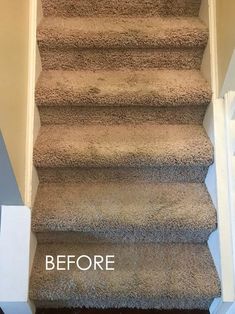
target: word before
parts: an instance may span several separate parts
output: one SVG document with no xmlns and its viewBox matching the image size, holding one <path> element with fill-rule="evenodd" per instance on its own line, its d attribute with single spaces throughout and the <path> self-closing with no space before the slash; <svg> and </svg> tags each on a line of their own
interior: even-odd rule
<svg viewBox="0 0 235 314">
<path fill-rule="evenodd" d="M 76 267 L 80 270 L 82 271 L 95 270 L 100 270 L 113 271 L 115 267 L 112 267 L 115 262 L 114 260 L 115 256 L 113 255 L 109 255 L 103 256 L 99 255 L 95 255 L 91 257 L 86 255 L 82 255 L 77 257 L 74 255 L 58 255 L 54 257 L 54 256 L 50 255 L 46 255 L 45 262 L 46 270 L 49 271 L 55 270 L 60 271 L 67 271 L 71 270 L 72 267 Z"/>
</svg>

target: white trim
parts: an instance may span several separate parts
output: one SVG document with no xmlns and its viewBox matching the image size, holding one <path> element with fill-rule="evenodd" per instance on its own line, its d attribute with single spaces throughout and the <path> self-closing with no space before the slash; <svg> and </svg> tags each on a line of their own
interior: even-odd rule
<svg viewBox="0 0 235 314">
<path fill-rule="evenodd" d="M 223 302 L 221 298 L 216 298 L 213 302 L 211 306 L 210 307 L 210 314 L 234 314 L 234 309 L 235 303 L 227 302 Z"/>
<path fill-rule="evenodd" d="M 30 207 L 31 205 L 32 182 L 33 160 L 33 154 L 34 132 L 34 124 L 35 108 L 34 99 L 35 95 L 34 90 L 35 90 L 36 64 L 36 39 L 37 17 L 37 0 L 29 0 L 29 24 L 28 55 L 28 85 L 27 89 L 28 93 L 27 98 L 27 117 L 26 140 L 26 153 L 25 176 L 25 204 Z"/>
<path fill-rule="evenodd" d="M 0 213 L 0 253 L 1 251 L 0 260 L 0 306 L 5 314 L 11 314 L 15 313 L 20 314 L 33 314 L 36 310 L 34 304 L 28 299 L 29 289 L 29 280 L 34 256 L 36 248 L 36 239 L 31 231 L 31 210 L 25 206 L 2 206 Z"/>
<path fill-rule="evenodd" d="M 212 198 L 213 202 L 217 209 L 218 225 L 218 231 L 212 234 L 208 242 L 209 247 L 219 275 L 221 279 L 222 293 L 222 297 L 221 301 L 216 300 L 213 302 L 214 310 L 210 313 L 225 313 L 227 302 L 233 302 L 235 299 L 235 276 L 233 249 L 233 239 L 232 234 L 231 213 L 229 185 L 227 139 L 225 111 L 225 103 L 223 99 L 218 99 L 219 95 L 218 67 L 217 44 L 216 11 L 216 0 L 209 0 L 209 28 L 210 32 L 209 41 L 210 46 L 211 82 L 213 94 L 212 101 L 207 111 L 204 121 L 204 126 L 214 146 L 215 156 L 215 164 L 210 167 L 205 183 Z M 215 307 L 216 302 L 218 303 Z"/>
<path fill-rule="evenodd" d="M 201 69 L 202 74 L 208 82 L 209 83 L 211 83 L 211 73 L 210 54 L 210 43 L 208 39 L 208 42 L 204 52 L 201 64 Z M 208 28 L 209 30 L 209 1 L 211 0 L 204 0 L 200 2 L 202 3 L 201 4 L 199 13 L 199 17 Z"/>
<path fill-rule="evenodd" d="M 229 223 L 231 224 L 231 234 L 233 245 L 233 252 L 234 274 L 235 277 L 235 162 L 234 152 L 235 150 L 235 122 L 232 118 L 232 111 L 235 110 L 235 92 L 229 92 L 224 96 L 225 102 L 225 120 L 226 144 L 227 148 L 225 154 L 226 152 L 227 160 L 228 184 L 229 199 L 230 213 L 230 219 Z M 234 301 L 235 299 L 235 291 L 234 293 Z M 234 284 L 235 287 L 235 282 Z"/>
<path fill-rule="evenodd" d="M 37 26 L 40 22 L 42 18 L 42 7 L 41 0 L 30 0 L 29 21 L 29 40 L 28 44 L 29 50 L 28 55 L 28 78 L 27 117 L 26 152 L 25 175 L 25 202 L 27 206 L 32 207 L 36 194 L 39 182 L 36 169 L 33 164 L 33 149 L 34 143 L 37 137 L 40 127 L 40 119 L 39 115 L 38 110 L 35 104 L 35 86 L 40 74 L 42 70 L 40 55 L 38 49 L 36 40 L 36 36 Z"/>
<path fill-rule="evenodd" d="M 232 302 L 235 298 L 235 285 L 234 278 L 235 280 L 234 271 L 233 246 L 231 224 L 231 217 L 229 191 L 229 180 L 227 164 L 226 126 L 225 125 L 225 105 L 223 99 L 214 100 L 214 106 L 215 142 L 215 161 L 217 184 L 217 210 L 220 246 L 221 266 L 222 296 L 224 302 Z"/>
<path fill-rule="evenodd" d="M 234 120 L 235 120 L 235 91 L 234 93 L 235 89 L 235 87 L 233 92 L 229 92 L 228 94 L 230 98 L 229 102 L 228 115 L 229 119 Z M 234 136 L 235 138 L 235 134 L 233 131 Z M 235 82 L 235 79 L 234 80 Z"/>
<path fill-rule="evenodd" d="M 218 93 L 219 88 L 218 75 L 218 64 L 217 43 L 217 31 L 216 10 L 216 0 L 209 0 L 209 38 L 210 52 L 211 72 L 211 82 L 213 94 L 213 100 L 214 100 L 219 97 L 218 96 L 219 92 Z"/>
<path fill-rule="evenodd" d="M 29 277 L 30 275 L 30 249 L 31 227 L 31 210 L 25 206 L 2 206 L 1 209 L 0 243 L 0 253 L 1 251 L 0 260 L 0 308 L 2 303 L 11 302 L 28 302 Z"/>
<path fill-rule="evenodd" d="M 34 304 L 29 301 L 27 302 L 11 302 L 1 303 L 1 307 L 4 312 L 4 314 L 16 314 L 14 313 L 21 314 L 33 314 L 36 312 L 36 308 L 35 308 Z"/>
</svg>

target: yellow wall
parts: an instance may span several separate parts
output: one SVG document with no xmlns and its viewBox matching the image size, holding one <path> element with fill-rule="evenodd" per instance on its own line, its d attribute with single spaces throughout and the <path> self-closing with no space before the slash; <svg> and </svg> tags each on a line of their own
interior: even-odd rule
<svg viewBox="0 0 235 314">
<path fill-rule="evenodd" d="M 217 29 L 218 51 L 218 63 L 219 89 L 221 89 L 232 53 L 235 48 L 235 0 L 216 0 L 217 20 Z"/>
<path fill-rule="evenodd" d="M 26 126 L 27 88 L 28 32 L 29 0 L 1 0 L 0 3 L 0 125 L 10 157 L 20 190 L 23 198 L 24 197 L 25 181 L 25 158 L 26 136 Z"/>
</svg>

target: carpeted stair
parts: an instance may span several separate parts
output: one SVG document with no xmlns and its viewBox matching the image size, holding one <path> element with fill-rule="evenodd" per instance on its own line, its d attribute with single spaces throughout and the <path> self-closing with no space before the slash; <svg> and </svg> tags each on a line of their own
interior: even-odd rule
<svg viewBox="0 0 235 314">
<path fill-rule="evenodd" d="M 214 270 L 211 266 L 211 257 L 205 245 L 197 244 L 147 244 L 128 245 L 120 244 L 113 245 L 107 244 L 68 244 L 40 245 L 36 256 L 37 266 L 34 275 L 37 279 L 33 288 L 32 293 L 40 294 L 38 305 L 86 307 L 99 307 L 103 308 L 112 307 L 161 308 L 167 309 L 172 308 L 193 308 L 196 303 L 198 308 L 208 307 L 217 289 L 217 282 Z M 45 266 L 45 254 L 51 254 L 56 255 L 61 254 L 76 254 L 82 252 L 89 256 L 99 253 L 103 255 L 113 253 L 116 257 L 116 264 L 115 271 L 96 271 L 80 272 L 76 270 L 68 272 L 59 272 L 59 276 L 52 272 L 42 272 Z"/>
<path fill-rule="evenodd" d="M 30 283 L 30 296 L 37 306 L 61 308 L 69 307 L 164 309 L 208 309 L 213 299 L 220 295 L 219 281 L 206 241 L 216 226 L 216 213 L 204 183 L 208 169 L 213 161 L 213 148 L 201 124 L 211 97 L 210 86 L 202 76 L 200 66 L 208 38 L 208 30 L 198 17 L 201 0 L 142 0 L 42 0 L 44 17 L 38 28 L 38 41 L 43 69 L 36 87 L 36 102 L 39 109 L 42 124 L 34 149 L 34 163 L 37 169 L 40 182 L 33 210 L 32 227 L 38 238 L 38 245 Z M 115 271 L 80 271 L 76 269 L 62 272 L 45 270 L 45 254 L 54 255 L 111 255 L 115 254 Z"/>
</svg>

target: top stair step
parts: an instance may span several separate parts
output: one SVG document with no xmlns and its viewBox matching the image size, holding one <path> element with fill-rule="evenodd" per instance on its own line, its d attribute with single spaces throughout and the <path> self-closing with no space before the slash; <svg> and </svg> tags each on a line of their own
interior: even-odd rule
<svg viewBox="0 0 235 314">
<path fill-rule="evenodd" d="M 43 12 L 45 16 L 95 16 L 93 15 L 102 16 L 106 16 L 108 15 L 115 16 L 167 16 L 171 15 L 176 16 L 198 16 L 201 0 L 127 0 L 42 0 Z"/>
</svg>

